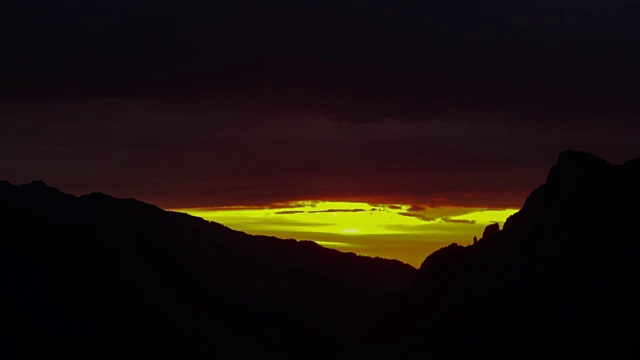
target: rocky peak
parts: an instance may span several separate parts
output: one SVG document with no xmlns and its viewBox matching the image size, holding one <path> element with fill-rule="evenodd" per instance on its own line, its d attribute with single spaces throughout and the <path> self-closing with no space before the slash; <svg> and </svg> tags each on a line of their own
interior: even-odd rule
<svg viewBox="0 0 640 360">
<path fill-rule="evenodd" d="M 573 181 L 583 179 L 587 179 L 592 176 L 596 175 L 611 168 L 613 165 L 593 154 L 585 152 L 572 150 L 567 150 L 560 153 L 556 164 L 550 169 L 547 179 L 547 183 L 553 184 L 568 181 Z"/>
<path fill-rule="evenodd" d="M 495 237 L 498 234 L 500 230 L 499 225 L 498 223 L 492 223 L 494 224 L 487 225 L 484 230 L 483 233 L 482 237 L 483 239 Z"/>
<path fill-rule="evenodd" d="M 444 359 L 489 358 L 493 359 L 540 358 L 552 353 L 558 358 L 579 358 L 636 359 L 640 345 L 637 336 L 626 331 L 640 322 L 640 312 L 637 305 L 640 301 L 636 286 L 640 273 L 640 240 L 636 225 L 640 212 L 640 159 L 631 160 L 622 165 L 613 165 L 592 154 L 575 151 L 564 151 L 559 155 L 557 164 L 550 170 L 547 182 L 532 192 L 521 210 L 508 219 L 501 230 L 495 225 L 488 225 L 481 240 L 471 246 L 449 245 L 431 254 L 423 263 L 417 274 L 406 301 L 395 314 L 395 318 L 376 329 L 368 346 L 380 346 L 373 351 L 377 358 L 404 358 L 395 354 L 402 348 L 407 355 L 420 354 L 425 358 Z"/>
</svg>

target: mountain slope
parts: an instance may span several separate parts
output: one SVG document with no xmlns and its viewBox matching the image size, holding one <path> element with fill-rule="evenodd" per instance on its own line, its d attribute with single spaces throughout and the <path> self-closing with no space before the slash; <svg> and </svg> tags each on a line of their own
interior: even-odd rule
<svg viewBox="0 0 640 360">
<path fill-rule="evenodd" d="M 154 206 L 131 199 L 118 199 L 99 193 L 76 197 L 51 188 L 40 182 L 17 186 L 0 181 L 0 297 L 3 321 L 0 329 L 2 358 L 71 358 L 94 359 L 170 357 L 177 358 L 241 358 L 266 353 L 281 358 L 312 359 L 329 357 L 365 328 L 373 318 L 391 308 L 399 294 L 405 291 L 416 270 L 398 261 L 364 257 L 325 248 L 311 242 L 248 235 L 189 215 L 164 211 Z"/>
<path fill-rule="evenodd" d="M 550 170 L 547 182 L 531 193 L 521 210 L 508 219 L 500 231 L 497 225 L 489 226 L 478 243 L 464 247 L 454 244 L 437 251 L 425 259 L 409 292 L 397 310 L 372 329 L 356 350 L 354 357 L 414 359 L 562 359 L 571 358 L 628 359 L 638 355 L 640 340 L 640 298 L 637 289 L 640 278 L 640 232 L 637 223 L 640 213 L 640 158 L 621 165 L 613 165 L 592 154 L 567 150 L 560 154 L 557 164 Z"/>
</svg>

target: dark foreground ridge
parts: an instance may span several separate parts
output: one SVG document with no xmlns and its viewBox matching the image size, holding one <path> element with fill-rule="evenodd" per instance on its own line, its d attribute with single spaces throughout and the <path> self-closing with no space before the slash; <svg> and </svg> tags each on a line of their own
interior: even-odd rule
<svg viewBox="0 0 640 360">
<path fill-rule="evenodd" d="M 640 158 L 615 166 L 591 154 L 574 151 L 561 152 L 557 163 L 549 172 L 547 182 L 531 193 L 521 210 L 508 219 L 500 231 L 497 225 L 489 226 L 478 243 L 464 247 L 454 244 L 436 251 L 424 261 L 410 290 L 396 311 L 377 324 L 353 351 L 353 358 L 407 359 L 640 359 L 640 227 Z"/>
<path fill-rule="evenodd" d="M 324 248 L 310 241 L 283 240 L 271 237 L 252 236 L 189 215 L 164 211 L 154 206 L 131 199 L 118 199 L 99 193 L 77 197 L 63 193 L 40 182 L 16 186 L 6 182 L 0 184 L 0 359 L 147 359 L 160 358 L 183 359 L 240 359 L 266 355 L 276 359 L 327 359 L 341 351 L 345 343 L 359 335 L 378 315 L 387 311 L 408 287 L 416 269 L 399 261 L 365 257 Z"/>
<path fill-rule="evenodd" d="M 120 359 L 124 358 L 221 359 L 267 358 L 292 359 L 640 359 L 640 295 L 638 289 L 640 270 L 640 158 L 615 166 L 591 154 L 565 150 L 551 170 L 546 183 L 531 193 L 521 210 L 508 219 L 501 230 L 497 224 L 488 226 L 481 239 L 468 246 L 452 244 L 429 255 L 418 271 L 398 261 L 364 257 L 325 248 L 310 242 L 249 235 L 184 214 L 168 212 L 132 199 L 118 199 L 97 193 L 74 198 L 40 182 L 17 186 L 0 181 L 0 305 L 2 310 L 0 358 Z"/>
</svg>

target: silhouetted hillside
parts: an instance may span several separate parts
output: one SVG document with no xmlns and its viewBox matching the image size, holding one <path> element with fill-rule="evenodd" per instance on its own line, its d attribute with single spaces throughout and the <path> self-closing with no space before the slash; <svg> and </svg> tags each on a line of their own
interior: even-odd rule
<svg viewBox="0 0 640 360">
<path fill-rule="evenodd" d="M 508 219 L 501 230 L 491 224 L 477 243 L 468 246 L 450 245 L 433 253 L 424 261 L 408 294 L 396 311 L 374 327 L 350 356 L 357 358 L 402 359 L 638 359 L 640 347 L 640 296 L 637 291 L 640 280 L 640 158 L 621 165 L 613 165 L 591 154 L 567 150 L 559 155 L 557 164 L 550 170 L 546 183 L 531 193 L 521 210 Z"/>
<path fill-rule="evenodd" d="M 563 359 L 567 358 L 636 359 L 640 356 L 640 295 L 636 294 L 640 270 L 640 232 L 636 226 L 640 213 L 640 158 L 615 166 L 594 155 L 575 151 L 564 151 L 550 172 L 546 183 L 531 193 L 521 210 L 509 218 L 500 231 L 498 224 L 488 226 L 480 240 L 469 246 L 449 245 L 428 256 L 417 273 L 409 266 L 396 261 L 368 258 L 324 248 L 312 242 L 252 236 L 188 215 L 169 212 L 132 199 L 117 199 L 98 193 L 77 197 L 59 192 L 40 182 L 17 186 L 0 181 L 1 358 L 37 359 L 60 358 L 97 359 L 165 357 L 190 359 L 267 357 L 298 359 Z"/>
<path fill-rule="evenodd" d="M 309 241 L 285 240 L 261 236 L 252 236 L 189 215 L 164 211 L 154 206 L 131 199 L 118 199 L 99 193 L 76 197 L 51 188 L 40 182 L 17 186 L 0 181 L 0 306 L 2 310 L 0 358 L 7 359 L 106 359 L 167 357 L 175 359 L 214 358 L 228 359 L 267 355 L 282 359 L 330 358 L 349 340 L 361 332 L 375 317 L 391 308 L 400 293 L 406 290 L 416 270 L 398 261 L 364 257 L 325 248 Z"/>
</svg>

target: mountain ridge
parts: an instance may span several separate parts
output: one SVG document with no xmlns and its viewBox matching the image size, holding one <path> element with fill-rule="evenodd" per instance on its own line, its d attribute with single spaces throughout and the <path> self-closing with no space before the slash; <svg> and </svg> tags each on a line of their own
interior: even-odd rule
<svg viewBox="0 0 640 360">
<path fill-rule="evenodd" d="M 398 294 L 407 287 L 416 269 L 399 261 L 365 257 L 326 248 L 309 241 L 284 240 L 265 236 L 253 236 L 186 214 L 166 211 L 134 199 L 118 199 L 99 192 L 75 197 L 36 181 L 28 184 L 15 186 L 5 182 L 0 183 L 0 226 L 1 302 L 6 320 L 0 328 L 6 346 L 3 354 L 8 358 L 64 357 L 69 358 L 100 358 L 162 356 L 210 357 L 217 354 L 224 357 L 251 356 L 265 352 L 284 358 L 318 359 L 338 351 L 346 341 L 362 331 L 374 316 L 392 307 Z M 326 346 L 304 353 L 317 341 L 327 342 Z M 244 341 L 252 346 L 239 345 Z"/>
<path fill-rule="evenodd" d="M 359 347 L 373 350 L 355 353 L 364 358 L 410 358 L 419 354 L 426 358 L 445 359 L 498 359 L 579 358 L 638 359 L 640 333 L 635 329 L 640 317 L 637 305 L 640 301 L 634 286 L 640 278 L 640 233 L 634 224 L 640 213 L 640 170 L 637 158 L 616 166 L 592 154 L 578 151 L 563 151 L 549 173 L 546 183 L 535 189 L 527 198 L 521 210 L 509 217 L 501 230 L 486 231 L 482 238 L 467 247 L 453 244 L 438 250 L 427 257 L 416 274 L 416 279 L 396 310 L 371 329 Z"/>
<path fill-rule="evenodd" d="M 640 277 L 640 233 L 635 225 L 640 214 L 640 157 L 616 166 L 591 153 L 569 150 L 561 152 L 543 184 L 532 191 L 519 211 L 508 218 L 501 230 L 498 224 L 488 225 L 480 239 L 466 246 L 453 243 L 428 255 L 418 270 L 398 261 L 364 257 L 323 247 L 312 242 L 250 235 L 186 214 L 170 212 L 134 199 L 119 199 L 98 192 L 76 197 L 46 186 L 42 180 L 16 186 L 0 180 L 0 262 L 3 286 L 0 298 L 7 319 L 0 328 L 8 358 L 64 357 L 69 358 L 157 357 L 234 358 L 268 354 L 290 359 L 410 359 L 418 357 L 437 359 L 554 359 L 575 358 L 640 359 L 639 298 L 635 285 Z"/>
</svg>

